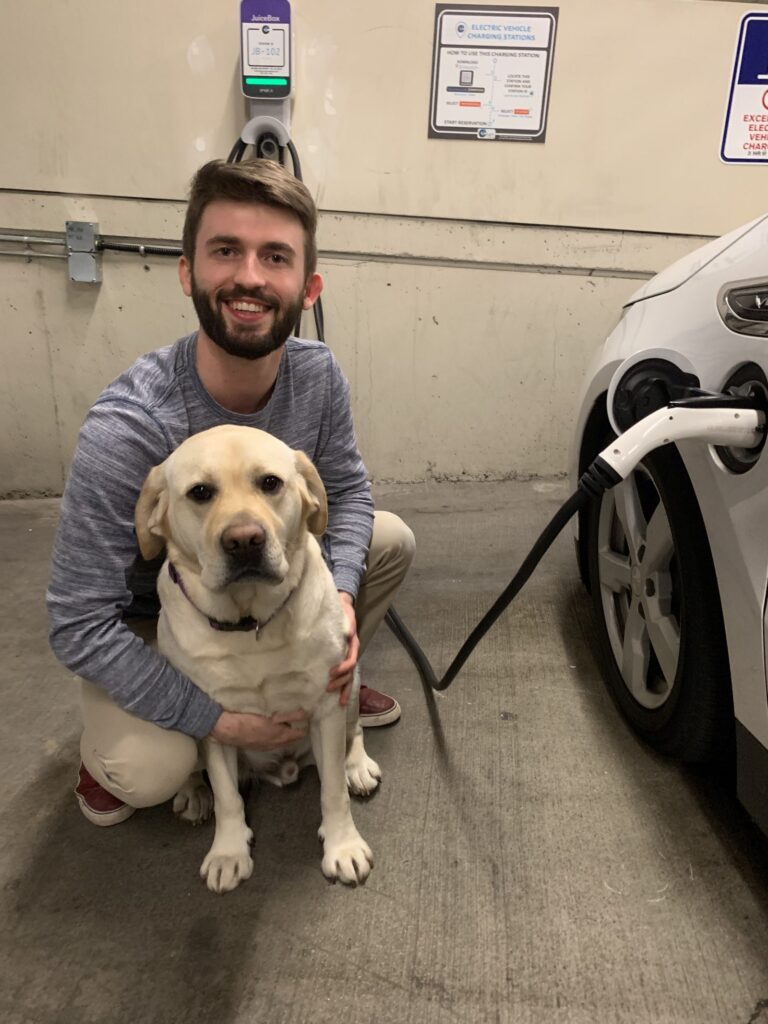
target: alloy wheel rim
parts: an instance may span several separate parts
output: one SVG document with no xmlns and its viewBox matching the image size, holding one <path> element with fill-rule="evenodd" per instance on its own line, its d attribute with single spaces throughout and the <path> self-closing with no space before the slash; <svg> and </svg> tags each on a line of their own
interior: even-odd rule
<svg viewBox="0 0 768 1024">
<path fill-rule="evenodd" d="M 641 467 L 604 496 L 601 505 L 598 529 L 598 578 L 605 625 L 616 665 L 629 694 L 644 710 L 655 711 L 667 702 L 674 686 L 680 655 L 680 581 L 674 542 L 665 507 L 651 476 Z"/>
</svg>

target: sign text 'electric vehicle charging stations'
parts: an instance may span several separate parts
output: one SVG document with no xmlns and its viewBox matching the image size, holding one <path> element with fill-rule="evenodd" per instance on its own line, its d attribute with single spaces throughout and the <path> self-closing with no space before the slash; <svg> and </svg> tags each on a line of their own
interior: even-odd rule
<svg viewBox="0 0 768 1024">
<path fill-rule="evenodd" d="M 240 9 L 241 31 L 241 70 L 243 95 L 251 99 L 286 99 L 291 94 L 291 34 L 290 5 L 288 0 L 241 0 Z"/>
<path fill-rule="evenodd" d="M 507 141 L 544 142 L 559 7 L 543 7 L 461 5 L 441 3 L 436 5 L 433 51 L 432 82 L 428 136 L 432 138 Z"/>
<path fill-rule="evenodd" d="M 725 163 L 768 163 L 768 14 L 758 13 L 748 13 L 742 18 L 735 57 L 720 155 Z"/>
</svg>

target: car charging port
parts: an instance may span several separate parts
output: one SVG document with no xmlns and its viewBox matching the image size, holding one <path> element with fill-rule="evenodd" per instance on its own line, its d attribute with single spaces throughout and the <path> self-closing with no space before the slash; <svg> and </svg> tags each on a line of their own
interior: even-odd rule
<svg viewBox="0 0 768 1024">
<path fill-rule="evenodd" d="M 626 371 L 616 387 L 613 403 L 613 416 L 616 424 L 623 432 L 652 413 L 670 404 L 672 400 L 686 397 L 699 392 L 700 382 L 698 378 L 682 370 L 672 362 L 659 358 L 650 358 L 635 364 Z"/>
<path fill-rule="evenodd" d="M 746 400 L 750 407 L 762 411 L 768 418 L 768 379 L 760 366 L 754 363 L 747 363 L 741 365 L 727 380 L 723 389 L 724 393 L 734 395 Z M 764 434 L 758 445 L 752 448 L 716 447 L 716 451 L 724 466 L 733 473 L 743 474 L 753 468 L 758 461 L 765 445 L 766 435 Z"/>
</svg>

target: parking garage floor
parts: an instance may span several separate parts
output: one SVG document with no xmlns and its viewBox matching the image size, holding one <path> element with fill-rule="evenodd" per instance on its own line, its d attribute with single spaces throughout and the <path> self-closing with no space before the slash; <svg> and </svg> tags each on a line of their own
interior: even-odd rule
<svg viewBox="0 0 768 1024">
<path fill-rule="evenodd" d="M 386 628 L 374 641 L 363 664 L 365 681 L 398 697 L 404 709 L 399 725 L 366 732 L 367 747 L 385 771 L 381 792 L 354 807 L 356 822 L 377 856 L 370 882 L 355 891 L 327 883 L 320 872 L 318 782 L 311 768 L 292 789 L 255 789 L 247 805 L 255 836 L 253 877 L 233 893 L 215 897 L 197 877 L 212 831 L 177 822 L 167 805 L 137 813 L 121 826 L 99 830 L 82 818 L 71 792 L 78 759 L 77 686 L 48 650 L 43 595 L 58 503 L 41 500 L 0 503 L 2 728 L 0 811 L 0 1020 L 5 1024 L 334 1024 L 543 1024 L 751 1024 L 768 1021 L 768 844 L 736 802 L 729 781 L 667 763 L 632 738 L 603 690 L 593 654 L 593 626 L 588 598 L 577 579 L 570 534 L 564 534 L 449 690 L 428 704 L 409 658 Z M 560 481 L 378 487 L 377 504 L 402 514 L 417 534 L 418 558 L 395 607 L 440 672 L 505 584 L 567 491 Z"/>
</svg>

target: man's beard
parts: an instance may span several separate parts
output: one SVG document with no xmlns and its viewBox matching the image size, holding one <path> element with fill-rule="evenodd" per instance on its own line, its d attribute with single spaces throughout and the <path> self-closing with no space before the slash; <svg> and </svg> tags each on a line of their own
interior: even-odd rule
<svg viewBox="0 0 768 1024">
<path fill-rule="evenodd" d="M 220 293 L 215 299 L 197 286 L 193 273 L 191 283 L 191 297 L 203 331 L 215 344 L 231 355 L 250 360 L 263 358 L 281 347 L 298 323 L 303 307 L 303 292 L 281 310 L 279 300 L 262 289 L 243 290 L 238 288 L 230 293 Z M 252 300 L 273 309 L 272 327 L 264 333 L 264 329 L 257 326 L 239 325 L 228 327 L 220 307 L 223 301 Z"/>
</svg>

